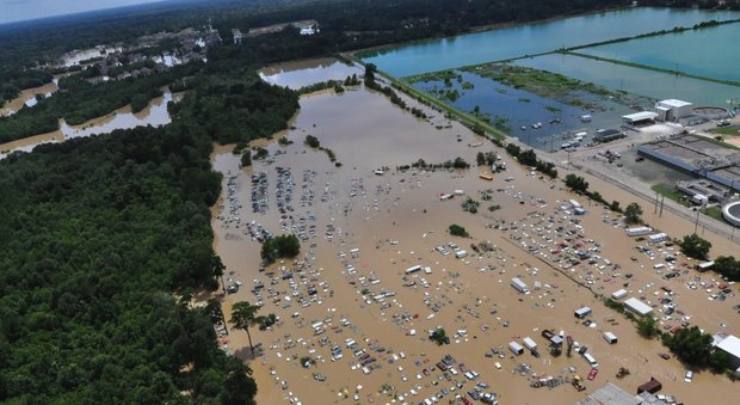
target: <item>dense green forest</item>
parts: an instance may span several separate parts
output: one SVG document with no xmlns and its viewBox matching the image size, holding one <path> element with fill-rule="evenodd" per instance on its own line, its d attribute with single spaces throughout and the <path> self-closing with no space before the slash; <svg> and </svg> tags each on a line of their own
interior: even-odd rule
<svg viewBox="0 0 740 405">
<path fill-rule="evenodd" d="M 187 290 L 217 287 L 212 270 L 212 238 L 209 207 L 218 197 L 220 177 L 209 169 L 210 139 L 180 124 L 163 129 L 141 128 L 98 137 L 39 147 L 31 154 L 16 155 L 0 162 L 0 189 L 13 191 L 0 193 L 0 289 L 0 399 L 34 403 L 130 403 L 197 402 L 248 403 L 255 389 L 240 360 L 226 356 L 215 344 L 215 334 L 207 312 L 178 301 L 173 293 L 187 294 Z"/>
<path fill-rule="evenodd" d="M 297 93 L 262 82 L 243 54 L 214 55 L 212 63 L 175 70 L 172 75 L 125 83 L 144 92 L 178 76 L 187 76 L 192 87 L 181 104 L 173 105 L 173 123 L 163 128 L 139 128 L 86 139 L 36 147 L 33 153 L 16 153 L 0 162 L 0 190 L 14 190 L 0 197 L 0 286 L 0 400 L 71 403 L 130 402 L 158 404 L 164 402 L 251 403 L 256 387 L 240 360 L 227 356 L 217 348 L 210 315 L 205 309 L 191 309 L 175 297 L 188 295 L 195 290 L 216 288 L 209 208 L 218 196 L 221 177 L 211 171 L 208 158 L 213 140 L 223 141 L 248 140 L 283 129 L 298 109 Z M 62 85 L 70 93 L 101 90 L 75 78 Z M 113 99 L 120 96 L 113 85 L 106 94 Z M 70 97 L 63 92 L 55 104 Z"/>
<path fill-rule="evenodd" d="M 197 126 L 219 143 L 245 142 L 256 138 L 269 136 L 281 130 L 287 129 L 287 123 L 299 108 L 297 93 L 289 90 L 268 84 L 261 80 L 253 69 L 243 68 L 238 57 L 231 59 L 215 56 L 205 71 L 194 78 L 195 86 L 188 96 L 181 102 L 169 106 L 173 118 L 190 126 Z"/>
</svg>

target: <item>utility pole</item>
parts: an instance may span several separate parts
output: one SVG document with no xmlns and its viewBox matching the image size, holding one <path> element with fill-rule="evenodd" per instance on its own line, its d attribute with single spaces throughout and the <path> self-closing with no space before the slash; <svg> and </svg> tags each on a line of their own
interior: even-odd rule
<svg viewBox="0 0 740 405">
<path fill-rule="evenodd" d="M 655 193 L 654 208 L 654 214 L 657 214 L 658 210 L 658 207 L 659 195 L 657 191 Z"/>
<path fill-rule="evenodd" d="M 696 213 L 696 218 L 695 225 L 694 234 L 697 234 L 699 218 L 700 210 L 700 208 L 697 208 Z"/>
<path fill-rule="evenodd" d="M 666 196 L 662 196 L 660 206 L 659 217 L 662 217 L 663 210 L 665 197 Z"/>
</svg>

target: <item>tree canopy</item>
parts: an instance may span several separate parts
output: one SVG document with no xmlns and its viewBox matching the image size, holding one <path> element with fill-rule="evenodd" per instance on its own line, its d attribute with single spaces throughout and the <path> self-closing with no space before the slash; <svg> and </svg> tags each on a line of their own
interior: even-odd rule
<svg viewBox="0 0 740 405">
<path fill-rule="evenodd" d="M 209 206 L 215 202 L 219 192 L 220 176 L 210 171 L 208 158 L 211 148 L 210 139 L 177 125 L 166 129 L 140 128 L 99 137 L 70 140 L 61 144 L 40 146 L 32 154 L 16 154 L 0 162 L 0 189 L 14 191 L 0 194 L 0 236 L 0 400 L 47 403 L 164 402 L 200 402 L 251 403 L 256 387 L 241 362 L 218 349 L 214 330 L 206 309 L 193 309 L 176 298 L 192 289 L 217 289 L 214 271 Z"/>
</svg>

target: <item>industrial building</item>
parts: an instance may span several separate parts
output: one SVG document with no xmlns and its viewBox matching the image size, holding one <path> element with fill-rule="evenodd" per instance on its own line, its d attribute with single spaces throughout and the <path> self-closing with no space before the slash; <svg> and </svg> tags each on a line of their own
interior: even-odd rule
<svg viewBox="0 0 740 405">
<path fill-rule="evenodd" d="M 705 178 L 736 191 L 740 191 L 740 152 L 707 138 L 689 134 L 679 134 L 663 140 L 646 143 L 638 147 L 638 154 L 648 157 L 659 162 L 687 172 L 696 176 Z"/>
<path fill-rule="evenodd" d="M 622 131 L 615 129 L 601 129 L 603 130 L 598 130 L 594 137 L 593 136 L 593 141 L 597 143 L 603 143 L 608 142 L 625 137 L 625 135 Z"/>
<path fill-rule="evenodd" d="M 692 115 L 693 103 L 675 99 L 666 99 L 656 103 L 655 108 L 658 115 L 656 119 L 666 122 L 676 122 L 680 119 Z"/>
<path fill-rule="evenodd" d="M 703 196 L 707 201 L 722 202 L 731 195 L 730 190 L 706 179 L 697 179 L 699 180 L 685 181 L 680 181 L 676 182 L 676 188 L 681 192 L 687 195 L 692 199 L 696 196 Z"/>
</svg>

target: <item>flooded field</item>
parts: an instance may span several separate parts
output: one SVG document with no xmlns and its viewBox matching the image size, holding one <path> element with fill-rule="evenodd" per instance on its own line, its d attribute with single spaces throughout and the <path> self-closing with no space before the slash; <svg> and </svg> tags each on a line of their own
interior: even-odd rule
<svg viewBox="0 0 740 405">
<path fill-rule="evenodd" d="M 137 113 L 132 113 L 129 105 L 104 116 L 88 121 L 83 124 L 74 126 L 68 125 L 64 120 L 60 120 L 60 129 L 56 131 L 25 138 L 0 145 L 0 159 L 15 151 L 30 152 L 34 147 L 45 143 L 60 142 L 72 138 L 92 136 L 92 135 L 109 133 L 117 129 L 129 129 L 141 126 L 162 126 L 171 122 L 167 106 L 170 101 L 178 102 L 184 94 L 180 93 L 174 94 L 167 90 L 162 97 L 154 98 L 145 109 Z"/>
<path fill-rule="evenodd" d="M 464 71 L 454 71 L 463 80 L 453 80 L 446 84 L 443 80 L 422 81 L 414 83 L 414 87 L 434 95 L 460 110 L 485 116 L 500 129 L 517 138 L 524 143 L 543 150 L 558 150 L 564 142 L 574 141 L 576 134 L 581 134 L 580 143 L 589 144 L 597 129 L 618 128 L 621 124 L 621 116 L 632 111 L 627 107 L 585 92 L 574 92 L 567 98 L 578 101 L 584 107 L 575 107 L 564 101 L 539 96 L 530 92 L 512 87 L 478 75 Z M 445 95 L 454 92 L 452 99 Z"/>
<path fill-rule="evenodd" d="M 726 100 L 740 97 L 740 87 L 738 87 L 673 75 L 570 55 L 558 54 L 553 54 L 514 61 L 516 65 L 549 71 L 555 73 L 604 86 L 611 89 L 624 91 L 657 99 L 677 98 L 690 101 L 697 105 L 726 106 Z"/>
<path fill-rule="evenodd" d="M 381 70 L 398 77 L 438 71 L 463 66 L 472 65 L 553 51 L 559 49 L 663 30 L 670 30 L 677 26 L 691 26 L 704 21 L 737 19 L 740 13 L 677 9 L 640 7 L 571 17 L 532 24 L 527 24 L 415 43 L 373 52 L 363 58 L 365 62 L 376 64 Z"/>
<path fill-rule="evenodd" d="M 578 52 L 591 55 L 666 69 L 676 70 L 691 74 L 722 80 L 732 80 L 740 82 L 740 54 L 737 50 L 736 42 L 740 35 L 740 23 L 734 23 L 698 30 L 676 33 L 583 49 Z"/>
<path fill-rule="evenodd" d="M 309 85 L 329 80 L 344 80 L 345 78 L 354 74 L 361 75 L 363 71 L 359 67 L 349 64 L 343 62 L 333 58 L 319 58 L 278 64 L 270 66 L 261 70 L 259 74 L 262 79 L 269 83 L 280 86 L 290 88 L 296 90 Z"/>
<path fill-rule="evenodd" d="M 392 105 L 384 96 L 358 88 L 337 96 L 332 91 L 301 97 L 301 109 L 291 125 L 294 129 L 278 134 L 293 142 L 287 146 L 261 140 L 270 157 L 242 170 L 231 146 L 217 147 L 212 156 L 213 167 L 224 175 L 222 197 L 213 209 L 214 246 L 226 266 L 225 284 L 239 291 L 224 297 L 224 312 L 228 319 L 233 303 L 243 300 L 263 306 L 259 314 L 277 314 L 278 324 L 264 331 L 251 329 L 258 353 L 252 360 L 245 332 L 234 330 L 220 340 L 226 349 L 249 362 L 259 385 L 257 403 L 416 403 L 436 395 L 443 402 L 474 391 L 481 395 L 494 393 L 500 403 L 572 403 L 610 380 L 630 392 L 653 376 L 661 381 L 666 392 L 687 403 L 701 402 L 705 392 L 714 392 L 714 403 L 732 403 L 736 387 L 725 377 L 699 372 L 691 384 L 683 382 L 684 367 L 675 359 L 663 360 L 658 355 L 667 351 L 658 341 L 639 338 L 634 325 L 596 298 L 621 289 L 650 305 L 664 330 L 688 321 L 712 332 L 740 333 L 737 323 L 737 286 L 724 294 L 715 274 L 694 272 L 693 262 L 680 255 L 675 246 L 651 245 L 626 237 L 623 223 L 611 212 L 581 199 L 586 215 L 576 215 L 560 180 L 545 180 L 505 156 L 499 157 L 508 169 L 485 182 L 478 175 L 491 173 L 488 167 L 449 171 L 397 168 L 421 159 L 433 164 L 460 157 L 475 165 L 476 153 L 494 150 L 492 145 L 455 122 L 403 96 L 407 104 L 425 109 L 431 120 L 420 120 Z M 294 261 L 284 261 L 262 268 L 259 241 L 267 233 L 274 235 L 293 233 L 301 239 L 301 255 Z M 571 337 L 599 362 L 594 368 L 577 352 L 552 355 L 546 337 L 550 333 Z M 658 219 L 642 200 L 648 223 L 677 237 L 693 225 L 668 214 Z M 629 203 L 635 198 L 587 176 L 588 181 L 607 198 Z M 306 147 L 304 140 L 309 133 L 334 152 L 342 167 L 333 165 L 324 152 Z M 522 343 L 528 336 L 538 345 L 537 354 L 513 355 L 508 346 L 511 341 Z M 716 254 L 736 252 L 737 246 L 708 233 Z M 442 326 L 451 342 L 440 347 L 428 339 L 428 332 Z M 587 322 L 575 318 L 572 311 L 587 304 L 593 311 Z M 471 236 L 465 238 L 450 236 L 448 226 L 461 224 Z M 463 212 L 461 205 L 468 197 L 480 203 L 476 213 Z M 528 285 L 524 294 L 509 285 L 515 276 Z M 571 384 L 576 374 L 584 379 L 585 392 L 578 392 Z M 608 330 L 619 337 L 619 343 L 609 345 L 602 336 Z M 620 366 L 631 370 L 624 379 L 615 377 Z"/>
<path fill-rule="evenodd" d="M 4 105 L 0 106 L 0 117 L 13 115 L 25 106 L 32 107 L 37 103 L 36 98 L 39 97 L 48 97 L 59 89 L 57 86 L 56 81 L 37 87 L 23 90 L 15 99 L 7 101 Z"/>
</svg>

